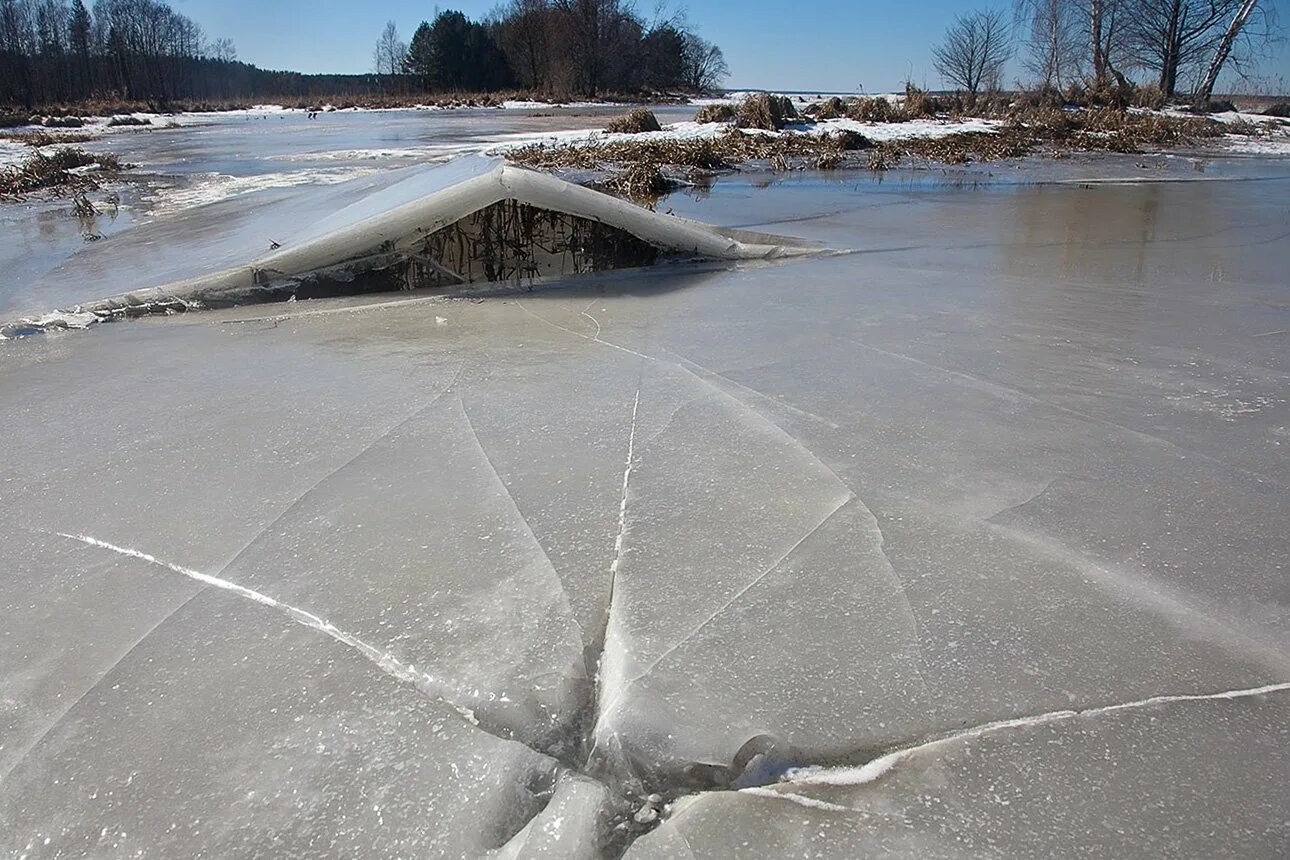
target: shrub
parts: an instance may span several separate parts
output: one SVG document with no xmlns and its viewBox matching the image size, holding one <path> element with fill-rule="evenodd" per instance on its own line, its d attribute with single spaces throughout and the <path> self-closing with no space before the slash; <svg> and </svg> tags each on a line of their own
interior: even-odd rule
<svg viewBox="0 0 1290 860">
<path fill-rule="evenodd" d="M 938 114 L 949 112 L 950 105 L 946 103 L 943 99 L 931 96 L 921 89 L 909 82 L 905 84 L 905 97 L 901 106 L 902 113 L 906 119 L 929 117 L 934 117 Z"/>
<path fill-rule="evenodd" d="M 1237 108 L 1230 100 L 1212 99 L 1201 106 L 1201 111 L 1205 113 L 1237 112 Z"/>
<path fill-rule="evenodd" d="M 11 128 L 18 127 L 29 124 L 28 117 L 18 114 L 6 114 L 0 113 L 0 128 Z"/>
<path fill-rule="evenodd" d="M 833 119 L 845 116 L 847 104 L 840 98 L 835 96 L 811 105 L 804 109 L 803 113 L 816 119 L 821 120 Z"/>
<path fill-rule="evenodd" d="M 1154 110 L 1158 110 L 1164 107 L 1166 99 L 1161 89 L 1154 84 L 1136 88 L 1133 97 L 1132 106 Z"/>
<path fill-rule="evenodd" d="M 861 133 L 849 130 L 842 130 L 833 135 L 840 150 L 847 151 L 867 150 L 874 148 L 874 143 L 868 138 Z"/>
<path fill-rule="evenodd" d="M 1290 103 L 1285 102 L 1281 102 L 1270 105 L 1263 110 L 1263 115 L 1267 116 L 1285 118 L 1290 118 Z"/>
<path fill-rule="evenodd" d="M 60 117 L 48 117 L 44 119 L 43 125 L 48 128 L 80 128 L 84 126 L 84 120 L 79 117 L 71 116 L 64 116 Z"/>
<path fill-rule="evenodd" d="M 860 121 L 881 123 L 900 122 L 907 118 L 902 111 L 885 98 L 876 98 L 861 98 L 851 103 L 847 107 L 846 114 L 849 118 Z"/>
<path fill-rule="evenodd" d="M 614 175 L 602 185 L 605 189 L 639 201 L 651 201 L 676 187 L 678 183 L 664 175 L 657 164 L 640 162 L 632 164 Z"/>
<path fill-rule="evenodd" d="M 791 100 L 786 97 L 762 93 L 755 93 L 746 97 L 736 111 L 738 124 L 742 127 L 769 130 L 781 130 L 788 120 L 797 118 L 797 114 Z"/>
<path fill-rule="evenodd" d="M 1051 86 L 1045 86 L 1030 90 L 1022 90 L 1017 93 L 1013 102 L 1015 106 L 1023 110 L 1030 109 L 1059 109 L 1063 107 L 1067 100 L 1064 94 Z"/>
<path fill-rule="evenodd" d="M 54 144 L 67 144 L 84 142 L 94 139 L 93 134 L 73 132 L 55 135 L 43 130 L 38 130 L 33 132 L 12 134 L 9 139 L 34 148 L 40 148 Z"/>
<path fill-rule="evenodd" d="M 606 127 L 605 131 L 609 133 L 625 133 L 630 134 L 660 131 L 661 127 L 656 117 L 650 110 L 643 108 L 635 108 L 625 115 L 614 119 Z"/>
<path fill-rule="evenodd" d="M 1107 79 L 1099 87 L 1092 82 L 1081 85 L 1073 85 L 1068 91 L 1068 100 L 1072 103 L 1087 107 L 1109 107 L 1123 110 L 1135 104 L 1138 88 L 1126 79 L 1121 78 L 1115 81 Z"/>
<path fill-rule="evenodd" d="M 151 125 L 151 120 L 138 118 L 126 115 L 127 116 L 114 116 L 108 121 L 107 126 L 111 127 L 134 126 L 146 126 Z"/>
<path fill-rule="evenodd" d="M 727 122 L 736 119 L 735 109 L 727 103 L 702 106 L 695 115 L 695 122 L 702 123 Z"/>
</svg>

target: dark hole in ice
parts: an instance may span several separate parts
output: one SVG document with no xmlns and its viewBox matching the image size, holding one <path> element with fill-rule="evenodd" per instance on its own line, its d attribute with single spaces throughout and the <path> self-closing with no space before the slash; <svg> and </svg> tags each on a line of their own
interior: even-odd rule
<svg viewBox="0 0 1290 860">
<path fill-rule="evenodd" d="M 268 298 L 310 299 L 429 288 L 452 288 L 477 283 L 528 283 L 534 280 L 653 265 L 663 256 L 659 248 L 625 231 L 588 218 L 545 209 L 510 199 L 494 203 L 426 236 L 407 251 L 391 253 L 389 262 L 350 277 L 332 271 L 303 278 L 288 288 L 270 289 Z"/>
</svg>

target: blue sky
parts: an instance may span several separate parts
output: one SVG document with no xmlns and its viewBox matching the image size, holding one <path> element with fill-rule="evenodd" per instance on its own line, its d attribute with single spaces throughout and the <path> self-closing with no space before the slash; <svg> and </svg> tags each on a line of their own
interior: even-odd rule
<svg viewBox="0 0 1290 860">
<path fill-rule="evenodd" d="M 727 86 L 797 90 L 890 91 L 907 79 L 936 88 L 941 82 L 931 66 L 929 49 L 955 14 L 982 5 L 964 0 L 922 0 L 918 3 L 859 0 L 696 0 L 686 6 L 689 24 L 723 48 L 732 73 Z M 331 0 L 171 0 L 176 7 L 202 25 L 209 37 L 232 37 L 242 59 L 264 67 L 312 72 L 365 72 L 371 69 L 372 47 L 386 20 L 394 19 L 406 41 L 420 20 L 434 17 L 435 3 L 410 0 L 368 0 L 360 3 Z M 1290 46 L 1283 41 L 1274 55 L 1259 66 L 1263 77 L 1284 79 L 1283 93 L 1290 88 Z M 472 17 L 484 17 L 497 0 L 469 0 L 443 6 L 459 9 Z M 1290 26 L 1290 0 L 1263 0 L 1278 8 L 1281 20 Z M 647 12 L 654 8 L 653 0 L 640 0 L 637 8 Z"/>
</svg>

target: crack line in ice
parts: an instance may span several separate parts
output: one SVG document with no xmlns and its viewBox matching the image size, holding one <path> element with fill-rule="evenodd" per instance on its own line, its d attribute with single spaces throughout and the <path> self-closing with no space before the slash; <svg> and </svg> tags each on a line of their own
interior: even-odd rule
<svg viewBox="0 0 1290 860">
<path fill-rule="evenodd" d="M 1193 605 L 1184 594 L 1178 594 L 1147 577 L 1135 577 L 1105 564 L 1100 564 L 1087 556 L 1044 534 L 993 522 L 985 522 L 984 526 L 991 531 L 1027 548 L 1044 554 L 1058 562 L 1075 568 L 1089 580 L 1169 620 L 1171 624 L 1183 628 L 1189 637 L 1213 643 L 1246 659 L 1257 659 L 1265 668 L 1277 673 L 1290 671 L 1290 657 L 1282 647 L 1261 640 L 1229 620 L 1214 614 L 1213 610 Z"/>
<path fill-rule="evenodd" d="M 615 555 L 610 567 L 612 596 L 612 580 L 617 574 L 625 553 L 624 544 L 627 528 L 626 518 L 630 477 L 633 470 L 635 437 L 640 396 L 639 385 L 636 390 L 633 404 L 625 467 L 623 476 L 617 533 L 614 546 Z"/>
<path fill-rule="evenodd" d="M 53 730 L 58 727 L 71 711 L 95 690 L 105 677 L 157 629 L 203 593 L 204 589 L 199 588 L 167 612 L 126 648 L 113 661 L 94 682 L 89 685 L 72 701 L 47 723 L 40 733 L 24 746 L 9 766 L 0 772 L 1 784 Z M 45 534 L 49 532 L 38 530 Z"/>
<path fill-rule="evenodd" d="M 639 381 L 634 396 L 619 508 L 618 529 L 614 544 L 614 555 L 609 568 L 609 591 L 603 626 L 598 644 L 591 704 L 594 710 L 594 717 L 591 738 L 592 745 L 588 755 L 588 762 L 594 759 L 598 742 L 598 733 L 596 729 L 608 709 L 605 703 L 606 690 L 604 686 L 605 660 L 614 641 L 613 633 L 615 598 L 618 592 L 617 581 L 621 564 L 625 554 L 625 539 L 627 531 L 627 510 L 630 481 L 635 459 L 635 436 L 637 427 L 641 385 Z M 610 703 L 617 700 L 616 693 Z"/>
<path fill-rule="evenodd" d="M 625 682 L 603 711 L 607 713 L 617 701 L 623 697 L 632 686 L 647 676 L 668 657 L 697 635 L 760 582 L 776 570 L 804 543 L 815 534 L 844 507 L 857 498 L 854 493 L 848 493 L 843 499 L 775 561 L 713 612 L 701 623 L 662 653 L 637 674 Z"/>
<path fill-rule="evenodd" d="M 230 592 L 254 602 L 276 610 L 301 625 L 318 631 L 362 655 L 390 677 L 412 685 L 422 692 L 450 707 L 461 717 L 475 727 L 481 726 L 473 710 L 450 700 L 444 692 L 454 692 L 448 682 L 417 669 L 412 665 L 405 663 L 354 635 L 341 630 L 317 615 L 231 581 L 172 563 L 136 549 L 119 546 L 87 535 L 58 532 L 59 536 L 160 566 L 199 582 Z"/>
<path fill-rule="evenodd" d="M 909 635 L 913 645 L 914 652 L 911 656 L 913 660 L 913 669 L 919 680 L 925 695 L 930 695 L 931 689 L 922 670 L 924 660 L 921 631 L 917 616 L 909 599 L 904 581 L 897 571 L 886 551 L 886 537 L 876 513 L 866 504 L 862 503 L 862 507 L 868 512 L 878 536 L 877 548 L 900 594 L 900 598 L 904 605 L 910 628 Z"/>
<path fill-rule="evenodd" d="M 1016 511 L 1028 505 L 1047 493 L 1062 475 L 1056 475 L 1046 481 L 1040 489 L 1029 495 L 1022 501 L 1010 505 L 984 518 L 987 522 L 1002 516 L 1010 512 Z"/>
<path fill-rule="evenodd" d="M 581 311 L 580 315 L 585 317 L 590 320 L 596 327 L 596 331 L 592 338 L 594 340 L 598 340 L 602 330 L 601 324 L 599 322 L 596 318 L 587 312 L 595 302 L 595 298 Z"/>
<path fill-rule="evenodd" d="M 852 338 L 840 338 L 846 342 L 889 357 L 905 361 L 967 381 L 974 387 L 1011 401 L 1021 399 L 1027 402 L 1046 407 L 1096 425 L 1113 428 L 1152 444 L 1166 447 L 1185 456 L 1194 456 L 1226 469 L 1247 475 L 1281 488 L 1288 488 L 1286 484 L 1268 476 L 1225 461 L 1219 458 L 1201 451 L 1190 449 L 1170 440 L 1135 428 L 1039 397 L 1029 392 L 929 362 L 904 354 L 882 349 Z"/>
<path fill-rule="evenodd" d="M 677 366 L 694 376 L 703 380 L 702 374 L 710 375 L 741 391 L 746 392 L 777 407 L 788 411 L 796 415 L 821 423 L 834 430 L 842 429 L 840 425 L 826 418 L 777 399 L 757 390 L 744 385 L 718 372 L 697 363 L 679 354 L 668 350 L 677 360 Z M 697 368 L 699 373 L 690 368 Z"/>
<path fill-rule="evenodd" d="M 1081 717 L 1091 717 L 1161 705 L 1202 701 L 1233 700 L 1280 692 L 1290 691 L 1290 682 L 1204 694 L 1161 695 L 1140 700 L 1078 710 L 1062 710 L 989 722 L 957 731 L 919 744 L 890 752 L 857 767 L 808 767 L 789 770 L 781 785 L 851 787 L 873 783 L 916 754 L 941 748 L 961 740 L 971 739 L 1010 729 L 1036 727 Z M 776 793 L 769 789 L 744 788 L 743 792 L 759 794 Z"/>
<path fill-rule="evenodd" d="M 838 485 L 845 487 L 846 483 L 839 475 L 821 461 L 809 448 L 802 444 L 801 440 L 784 429 L 748 404 L 714 382 L 710 379 L 705 379 L 699 374 L 684 365 L 693 365 L 709 374 L 726 380 L 731 386 L 739 388 L 775 405 L 810 418 L 839 429 L 838 425 L 825 418 L 787 404 L 782 404 L 774 398 L 754 389 L 743 386 L 731 379 L 727 379 L 715 371 L 680 356 L 680 361 L 667 361 L 657 356 L 649 356 L 626 347 L 621 347 L 616 343 L 611 343 L 607 340 L 603 340 L 599 338 L 591 338 L 586 335 L 557 324 L 545 317 L 540 316 L 524 306 L 523 302 L 516 302 L 524 312 L 537 320 L 544 322 L 553 329 L 558 329 L 572 335 L 576 338 L 580 338 L 609 347 L 649 361 L 654 361 L 658 364 L 673 367 L 690 376 L 714 391 L 742 409 L 748 411 L 759 418 L 778 435 L 801 451 L 823 469 L 831 475 Z"/>
<path fill-rule="evenodd" d="M 520 307 L 523 312 L 551 327 L 582 339 L 633 355 L 640 358 L 659 362 L 657 358 L 637 352 L 626 347 L 600 339 L 598 334 L 594 337 L 581 333 L 560 325 L 544 317 L 529 309 L 522 301 L 516 300 L 516 304 Z"/>
<path fill-rule="evenodd" d="M 792 802 L 805 807 L 836 812 L 857 812 L 861 811 L 851 807 L 837 804 L 793 793 L 776 791 L 767 787 L 755 786 L 741 789 L 741 793 L 748 794 Z"/>
<path fill-rule="evenodd" d="M 427 410 L 455 385 L 464 368 L 464 361 L 458 365 L 451 381 L 428 403 L 418 408 L 388 428 L 346 461 L 308 487 L 266 525 L 260 529 L 227 561 L 218 567 L 217 574 L 221 574 L 235 563 L 269 530 L 281 520 L 314 490 L 349 466 L 378 443 Z M 91 684 L 55 718 L 0 777 L 0 781 L 51 731 L 62 721 L 71 710 L 101 683 L 102 679 L 151 635 L 157 629 L 202 593 L 200 589 L 170 610 L 137 639 Z"/>
<path fill-rule="evenodd" d="M 567 588 L 546 551 L 522 512 L 513 496 L 503 480 L 484 447 L 466 409 L 463 399 L 459 395 L 457 400 L 462 416 L 480 454 L 493 476 L 497 485 L 506 497 L 514 513 L 518 518 L 531 541 L 541 554 L 546 568 L 554 579 L 559 587 L 564 607 L 569 617 L 581 633 L 580 642 L 585 643 L 586 631 L 573 609 Z"/>
<path fill-rule="evenodd" d="M 351 466 L 376 446 L 422 415 L 438 403 L 444 395 L 453 390 L 463 372 L 465 363 L 463 359 L 458 365 L 451 379 L 430 401 L 416 408 L 381 432 L 365 444 L 355 453 L 343 462 L 317 480 L 298 495 L 268 523 L 256 532 L 228 561 L 221 565 L 217 573 L 222 573 L 231 567 L 267 533 L 295 509 L 316 490 Z"/>
<path fill-rule="evenodd" d="M 669 361 L 655 356 L 644 354 L 599 338 L 594 338 L 557 324 L 530 310 L 517 300 L 516 304 L 527 314 L 551 327 L 576 337 L 624 352 L 656 363 L 675 368 L 695 379 L 739 407 L 753 414 L 789 443 L 798 448 L 832 476 L 842 487 L 846 486 L 839 476 L 827 466 L 799 440 L 790 434 L 779 425 L 730 392 L 686 366 L 692 365 L 700 370 L 724 380 L 728 383 L 776 406 L 821 422 L 838 430 L 840 426 L 822 417 L 776 400 L 758 391 L 746 387 L 688 359 L 678 356 L 679 361 Z"/>
</svg>

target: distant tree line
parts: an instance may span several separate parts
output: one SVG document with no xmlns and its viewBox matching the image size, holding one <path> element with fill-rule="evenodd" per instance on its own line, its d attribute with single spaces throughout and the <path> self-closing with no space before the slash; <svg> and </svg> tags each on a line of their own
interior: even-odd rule
<svg viewBox="0 0 1290 860">
<path fill-rule="evenodd" d="M 688 30 L 680 16 L 647 23 L 621 0 L 516 0 L 484 21 L 473 21 L 458 11 L 445 11 L 418 27 L 409 45 L 403 45 L 392 22 L 378 41 L 372 75 L 313 75 L 265 70 L 237 60 L 234 45 L 227 39 L 208 39 L 199 25 L 161 0 L 59 0 L 0 0 L 0 106 L 38 106 L 98 99 L 164 104 L 178 100 L 231 100 L 278 96 L 309 98 L 384 92 L 403 94 L 432 91 L 482 92 L 518 88 L 555 96 L 707 89 L 717 86 L 727 71 L 720 49 Z"/>
<path fill-rule="evenodd" d="M 158 0 L 96 0 L 92 11 L 80 0 L 0 0 L 0 102 L 25 105 L 65 101 L 106 94 L 132 99 L 163 100 L 185 96 L 210 87 L 215 78 L 227 75 L 236 53 L 228 40 L 207 41 L 198 25 Z"/>
<path fill-rule="evenodd" d="M 577 95 L 593 97 L 606 93 L 701 91 L 716 88 L 729 72 L 720 49 L 687 28 L 681 16 L 647 22 L 622 0 L 512 0 L 482 21 L 473 21 L 457 10 L 440 11 L 432 21 L 422 21 L 406 46 L 400 41 L 393 21 L 386 25 L 374 52 L 374 67 L 379 74 L 399 72 L 415 76 L 421 88 L 433 91 L 484 91 L 515 88 L 556 96 Z"/>
<path fill-rule="evenodd" d="M 1259 0 L 1015 0 L 1013 19 L 999 9 L 974 11 L 958 16 L 933 52 L 935 68 L 949 84 L 970 94 L 999 87 L 1004 66 L 1018 47 L 1032 82 L 1041 88 L 1061 90 L 1075 83 L 1097 89 L 1127 85 L 1129 73 L 1156 87 L 1164 100 L 1187 94 L 1197 101 L 1208 101 L 1220 74 L 1226 68 L 1242 77 L 1277 35 L 1275 10 Z"/>
</svg>

